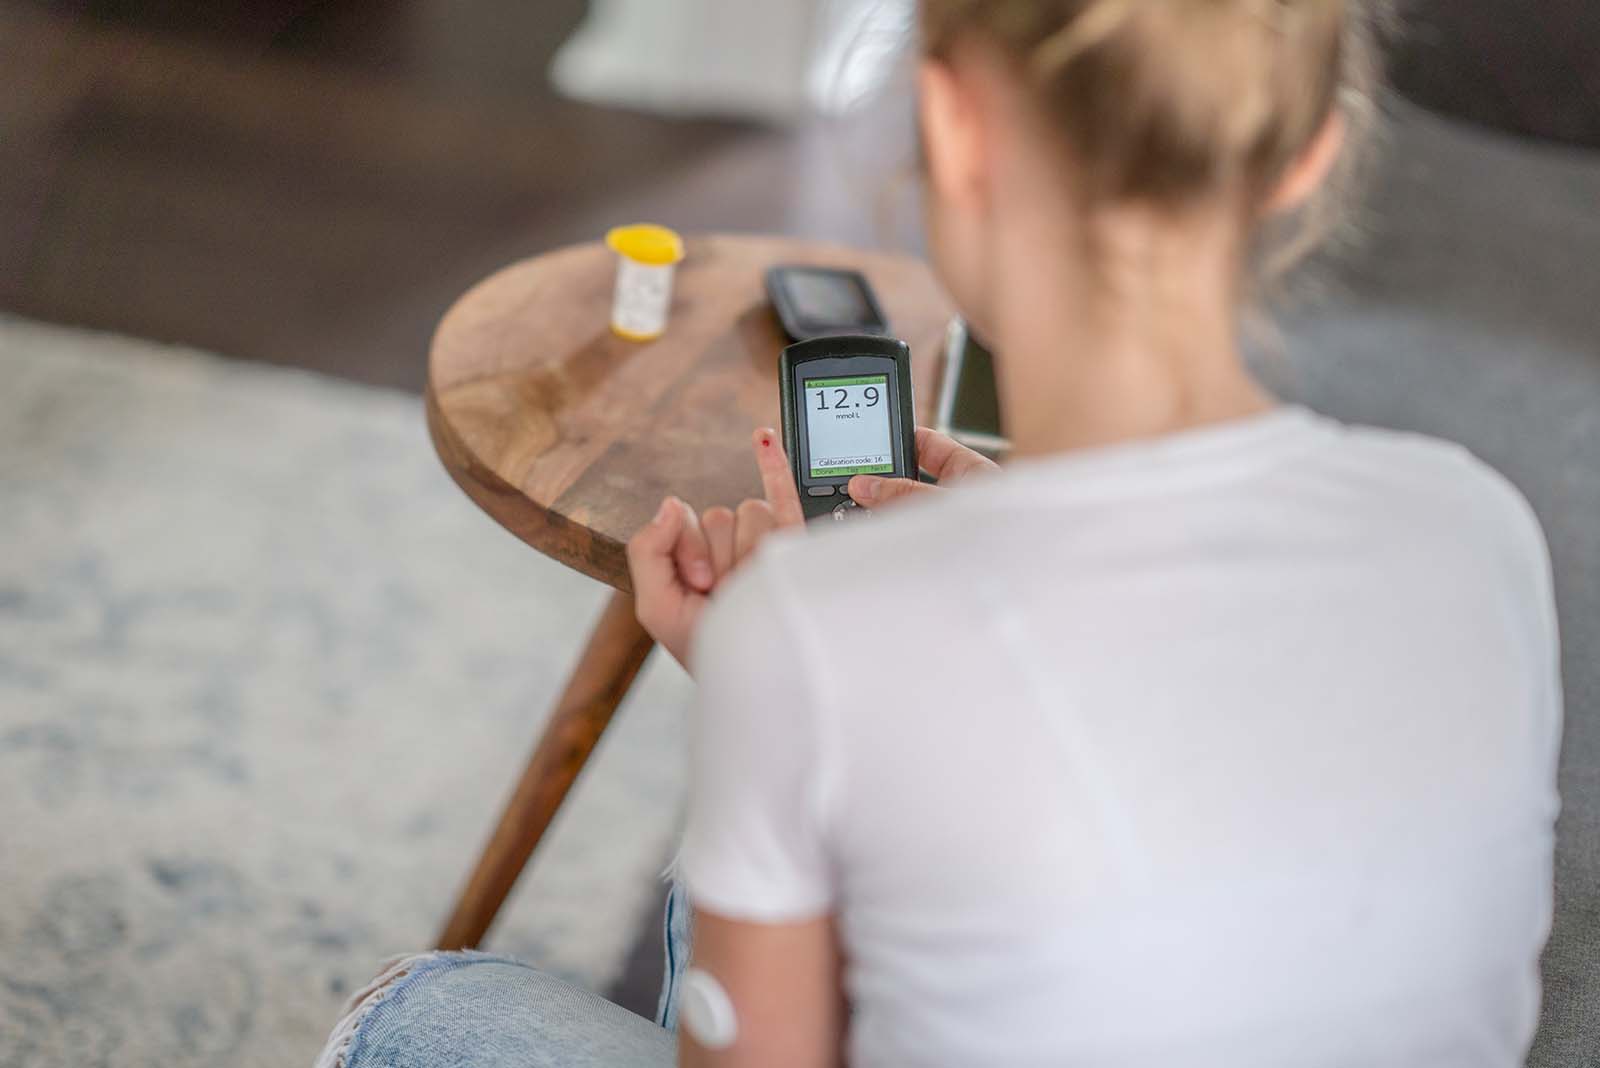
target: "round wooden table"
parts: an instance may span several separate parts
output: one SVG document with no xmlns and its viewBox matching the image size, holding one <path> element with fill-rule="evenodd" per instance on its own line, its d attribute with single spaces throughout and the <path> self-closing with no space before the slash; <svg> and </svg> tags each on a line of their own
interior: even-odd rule
<svg viewBox="0 0 1600 1068">
<path fill-rule="evenodd" d="M 653 645 L 635 619 L 624 545 L 670 493 L 701 509 L 761 494 L 748 440 L 754 427 L 779 425 L 777 359 L 786 341 L 763 292 L 763 271 L 777 262 L 851 267 L 868 276 L 897 335 L 910 344 L 919 422 L 930 418 L 942 345 L 951 310 L 925 265 L 912 258 L 772 237 L 710 236 L 688 239 L 686 258 L 678 269 L 668 331 L 652 343 L 630 342 L 608 328 L 615 256 L 598 243 L 565 248 L 512 265 L 469 290 L 443 318 L 432 344 L 426 402 L 428 426 L 439 456 L 456 483 L 494 519 L 536 549 L 616 589 L 603 611 L 510 800 L 437 943 L 447 950 L 478 945 Z"/>
</svg>

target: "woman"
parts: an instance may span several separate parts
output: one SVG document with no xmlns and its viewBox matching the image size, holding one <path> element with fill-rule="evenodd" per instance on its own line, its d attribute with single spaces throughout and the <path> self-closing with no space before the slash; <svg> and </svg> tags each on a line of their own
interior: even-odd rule
<svg viewBox="0 0 1600 1068">
<path fill-rule="evenodd" d="M 946 489 L 858 477 L 849 492 L 877 518 L 808 536 L 773 432 L 755 435 L 768 499 L 698 516 L 670 498 L 629 547 L 641 621 L 696 676 L 689 824 L 679 872 L 696 911 L 694 965 L 727 1003 L 682 1037 L 681 1065 L 1518 1065 L 1538 1015 L 1538 956 L 1548 928 L 1560 695 L 1549 566 L 1539 527 L 1519 494 L 1459 448 L 1421 438 L 1343 426 L 1274 400 L 1249 375 L 1236 345 L 1243 297 L 1273 232 L 1306 215 L 1349 140 L 1348 110 L 1364 63 L 1358 10 L 1341 0 L 924 0 L 920 100 L 933 260 L 956 304 L 993 346 L 1014 462 L 1003 471 L 923 430 L 918 451 Z M 439 957 L 412 964 L 412 1008 L 367 1013 L 345 1055 L 353 1068 L 441 1038 L 476 1064 L 672 1063 L 666 1033 L 512 964 Z M 466 997 L 534 1004 L 464 1025 L 443 1023 Z"/>
</svg>

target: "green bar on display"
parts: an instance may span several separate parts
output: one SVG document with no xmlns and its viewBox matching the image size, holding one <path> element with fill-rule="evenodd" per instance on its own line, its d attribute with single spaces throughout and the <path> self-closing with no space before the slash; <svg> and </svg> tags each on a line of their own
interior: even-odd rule
<svg viewBox="0 0 1600 1068">
<path fill-rule="evenodd" d="M 837 388 L 864 385 L 887 385 L 887 375 L 876 376 L 863 376 L 827 379 L 813 379 L 804 381 L 804 388 L 808 389 L 825 388 Z"/>
<path fill-rule="evenodd" d="M 811 472 L 811 478 L 824 478 L 865 474 L 885 474 L 892 473 L 894 469 L 892 463 L 883 465 L 873 465 L 823 469 L 813 468 Z"/>
</svg>

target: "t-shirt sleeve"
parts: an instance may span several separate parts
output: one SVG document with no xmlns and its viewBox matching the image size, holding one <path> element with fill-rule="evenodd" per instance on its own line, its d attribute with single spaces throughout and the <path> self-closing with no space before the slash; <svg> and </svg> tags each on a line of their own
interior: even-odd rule
<svg viewBox="0 0 1600 1068">
<path fill-rule="evenodd" d="M 831 867 L 823 837 L 818 712 L 806 679 L 808 653 L 788 589 L 765 552 L 757 554 L 717 595 L 700 626 L 691 655 L 699 693 L 688 723 L 689 767 L 687 828 L 678 871 L 696 905 L 731 919 L 770 923 L 793 922 L 827 914 L 833 903 Z"/>
</svg>

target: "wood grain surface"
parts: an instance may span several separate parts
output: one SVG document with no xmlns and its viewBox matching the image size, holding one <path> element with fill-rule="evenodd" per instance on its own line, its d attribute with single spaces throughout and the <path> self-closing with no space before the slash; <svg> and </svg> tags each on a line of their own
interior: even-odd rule
<svg viewBox="0 0 1600 1068">
<path fill-rule="evenodd" d="M 701 509 L 759 495 L 760 487 L 748 443 L 753 428 L 779 424 L 777 358 L 786 341 L 763 292 L 763 271 L 776 262 L 853 267 L 869 277 L 897 335 L 911 346 L 919 422 L 930 418 L 949 307 L 924 263 L 907 257 L 772 237 L 722 235 L 691 238 L 677 275 L 669 330 L 657 341 L 636 344 L 613 335 L 608 326 L 615 258 L 598 243 L 565 248 L 508 267 L 467 292 L 442 320 L 431 349 L 427 398 L 428 424 L 440 456 L 456 482 L 499 523 L 542 552 L 622 591 L 630 590 L 624 544 L 669 493 Z"/>
</svg>

